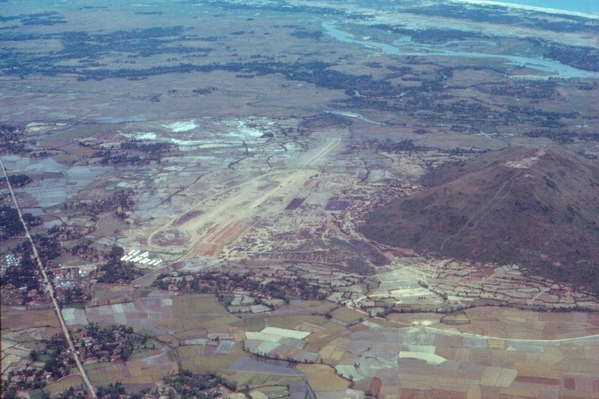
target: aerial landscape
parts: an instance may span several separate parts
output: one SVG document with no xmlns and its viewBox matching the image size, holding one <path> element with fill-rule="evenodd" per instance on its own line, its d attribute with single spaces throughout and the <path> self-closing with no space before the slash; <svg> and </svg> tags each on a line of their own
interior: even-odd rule
<svg viewBox="0 0 599 399">
<path fill-rule="evenodd" d="M 41 398 L 424 399 L 599 398 L 599 4 L 582 0 L 560 10 L 560 1 L 508 3 L 467 0 L 330 0 L 30 1 L 0 0 L 0 243 L 2 398 Z"/>
</svg>

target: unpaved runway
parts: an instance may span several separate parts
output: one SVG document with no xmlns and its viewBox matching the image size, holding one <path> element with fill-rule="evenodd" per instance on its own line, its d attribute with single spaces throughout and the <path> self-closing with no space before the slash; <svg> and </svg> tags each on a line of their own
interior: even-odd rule
<svg viewBox="0 0 599 399">
<path fill-rule="evenodd" d="M 198 255 L 209 256 L 216 256 L 227 246 L 232 244 L 242 237 L 250 230 L 255 219 L 264 216 L 271 215 L 283 211 L 288 202 L 293 198 L 301 195 L 304 187 L 311 177 L 318 173 L 317 167 L 326 162 L 332 150 L 338 147 L 341 141 L 340 137 L 335 137 L 324 141 L 318 146 L 308 151 L 297 159 L 297 168 L 273 172 L 255 177 L 242 184 L 222 191 L 187 210 L 187 212 L 200 211 L 205 212 L 176 227 L 182 233 L 189 239 L 190 249 L 182 258 L 190 258 Z M 149 244 L 156 234 L 166 230 L 173 229 L 173 223 L 180 215 L 175 218 L 152 233 L 149 237 Z M 205 209 L 206 204 L 220 197 L 227 196 L 210 209 Z"/>
</svg>

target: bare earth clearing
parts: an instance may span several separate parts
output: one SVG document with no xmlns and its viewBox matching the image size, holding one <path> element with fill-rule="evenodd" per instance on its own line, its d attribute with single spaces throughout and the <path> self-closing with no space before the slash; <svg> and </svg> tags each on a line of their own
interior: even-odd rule
<svg viewBox="0 0 599 399">
<path fill-rule="evenodd" d="M 367 238 L 392 234 L 381 226 L 366 237 L 360 228 L 375 208 L 428 195 L 420 177 L 454 164 L 457 169 L 509 147 L 532 153 L 551 147 L 586 158 L 585 164 L 596 165 L 599 152 L 599 71 L 595 70 L 598 23 L 592 19 L 425 1 L 378 6 L 359 1 L 232 2 L 221 0 L 147 5 L 86 1 L 49 8 L 34 2 L 3 2 L 0 65 L 0 153 L 20 208 L 39 248 L 66 326 L 75 340 L 85 340 L 88 328 L 130 328 L 131 353 L 100 353 L 102 345 L 78 346 L 86 374 L 96 389 L 120 381 L 131 392 L 144 388 L 159 389 L 162 379 L 186 369 L 196 373 L 215 372 L 236 383 L 238 392 L 223 388 L 223 396 L 262 398 L 502 398 L 599 398 L 599 302 L 593 290 L 532 272 L 514 260 L 461 257 L 445 251 L 464 230 L 442 230 L 434 240 L 440 251 L 428 251 L 409 242 Z M 12 210 L 2 208 L 0 264 L 2 275 L 2 382 L 12 387 L 35 386 L 30 374 L 38 371 L 46 387 L 27 388 L 35 398 L 41 388 L 54 395 L 73 387 L 84 395 L 83 380 L 74 367 L 59 377 L 44 369 L 51 358 L 43 344 L 62 330 L 35 272 L 27 271 L 22 231 L 8 220 Z M 486 178 L 495 191 L 470 205 L 479 216 L 505 199 L 513 184 Z M 0 206 L 13 207 L 5 182 L 0 182 Z M 482 218 L 466 219 L 458 226 L 485 227 Z M 549 250 L 542 261 L 560 268 Z M 562 210 L 574 195 L 564 188 Z M 450 201 L 447 192 L 438 189 L 439 202 Z M 418 219 L 421 208 L 401 211 Z M 593 235 L 597 231 L 587 216 L 585 226 Z M 390 217 L 381 217 L 380 226 L 390 225 Z M 571 183 L 581 174 L 564 174 Z M 594 198 L 584 198 L 591 213 Z M 525 164 L 509 164 L 518 173 Z M 550 193 L 551 182 L 540 186 Z"/>
</svg>

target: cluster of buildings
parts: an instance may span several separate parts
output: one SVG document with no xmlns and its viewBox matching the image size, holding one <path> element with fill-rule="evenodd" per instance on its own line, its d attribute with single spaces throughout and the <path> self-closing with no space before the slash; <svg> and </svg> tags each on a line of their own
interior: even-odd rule
<svg viewBox="0 0 599 399">
<path fill-rule="evenodd" d="M 139 265 L 152 266 L 157 266 L 163 263 L 162 259 L 151 258 L 148 251 L 141 253 L 141 250 L 131 250 L 119 260 L 123 261 L 135 263 Z"/>
<path fill-rule="evenodd" d="M 0 269 L 2 273 L 2 274 L 7 271 L 7 270 L 13 266 L 19 265 L 20 261 L 21 261 L 21 257 L 16 257 L 13 253 L 9 253 L 0 258 Z"/>
</svg>

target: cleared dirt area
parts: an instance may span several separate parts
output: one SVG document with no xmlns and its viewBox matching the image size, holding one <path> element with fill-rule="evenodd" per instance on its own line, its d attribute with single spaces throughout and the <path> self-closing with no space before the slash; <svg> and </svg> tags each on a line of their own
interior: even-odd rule
<svg viewBox="0 0 599 399">
<path fill-rule="evenodd" d="M 216 202 L 213 208 L 204 212 L 197 210 L 190 210 L 185 215 L 195 215 L 182 221 L 181 217 L 170 224 L 178 226 L 180 230 L 190 237 L 189 241 L 194 243 L 185 257 L 190 258 L 198 255 L 213 256 L 219 255 L 224 247 L 234 244 L 250 227 L 250 223 L 257 217 L 264 217 L 281 212 L 288 199 L 298 195 L 310 177 L 319 172 L 316 168 L 311 169 L 324 157 L 339 144 L 340 139 L 328 139 L 318 147 L 304 154 L 298 161 L 296 172 L 279 172 L 257 177 L 236 188 L 226 190 L 210 198 L 210 202 Z M 152 233 L 150 237 L 160 234 L 159 230 Z M 264 188 L 266 181 L 271 183 Z M 272 204 L 275 197 L 277 204 Z"/>
</svg>

